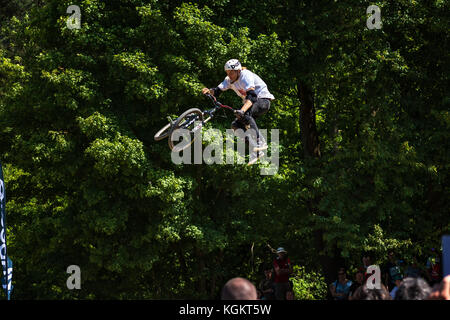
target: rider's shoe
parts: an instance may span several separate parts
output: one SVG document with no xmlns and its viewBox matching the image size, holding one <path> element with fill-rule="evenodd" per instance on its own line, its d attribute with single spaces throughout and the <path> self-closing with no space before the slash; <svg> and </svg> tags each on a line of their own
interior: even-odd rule
<svg viewBox="0 0 450 320">
<path fill-rule="evenodd" d="M 247 165 L 249 166 L 252 165 L 257 162 L 257 160 L 263 157 L 264 156 L 264 152 L 260 151 L 256 152 L 252 152 L 250 155 L 250 160 Z"/>
</svg>

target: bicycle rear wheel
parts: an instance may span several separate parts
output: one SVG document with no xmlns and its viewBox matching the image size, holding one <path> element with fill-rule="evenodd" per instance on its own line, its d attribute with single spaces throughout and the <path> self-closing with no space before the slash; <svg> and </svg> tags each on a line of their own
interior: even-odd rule
<svg viewBox="0 0 450 320">
<path fill-rule="evenodd" d="M 196 108 L 191 108 L 183 113 L 175 122 L 171 129 L 170 128 L 168 143 L 171 150 L 175 152 L 179 152 L 184 150 L 190 146 L 194 142 L 195 138 L 195 132 L 199 130 L 203 125 L 203 113 L 200 109 Z M 175 146 L 173 139 L 173 133 L 178 129 L 183 129 L 187 130 L 183 133 L 188 133 L 190 136 L 188 141 L 180 143 Z M 188 137 L 183 136 L 183 140 Z M 200 121 L 202 123 L 197 123 Z"/>
</svg>

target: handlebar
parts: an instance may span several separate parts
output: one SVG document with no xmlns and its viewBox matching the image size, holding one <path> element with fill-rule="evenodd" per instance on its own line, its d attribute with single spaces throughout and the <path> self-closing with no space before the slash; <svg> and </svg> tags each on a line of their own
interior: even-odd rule
<svg viewBox="0 0 450 320">
<path fill-rule="evenodd" d="M 208 93 L 206 94 L 205 95 L 211 99 L 214 105 L 218 107 L 230 109 L 230 110 L 234 111 L 236 109 L 233 109 L 233 108 L 226 105 L 224 105 L 218 101 L 217 101 L 216 97 L 215 97 L 212 95 Z"/>
<path fill-rule="evenodd" d="M 216 97 L 215 97 L 209 93 L 205 94 L 205 95 L 210 98 L 215 105 L 218 103 Z"/>
</svg>

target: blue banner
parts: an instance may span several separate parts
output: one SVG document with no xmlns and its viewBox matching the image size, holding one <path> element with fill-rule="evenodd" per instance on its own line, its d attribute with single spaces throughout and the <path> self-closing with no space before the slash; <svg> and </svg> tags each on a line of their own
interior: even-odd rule
<svg viewBox="0 0 450 320">
<path fill-rule="evenodd" d="M 12 262 L 7 256 L 6 230 L 6 211 L 5 213 L 6 201 L 5 188 L 1 163 L 0 164 L 0 258 L 2 266 L 2 275 L 1 280 L 2 286 L 8 299 L 9 301 L 12 289 Z"/>
</svg>

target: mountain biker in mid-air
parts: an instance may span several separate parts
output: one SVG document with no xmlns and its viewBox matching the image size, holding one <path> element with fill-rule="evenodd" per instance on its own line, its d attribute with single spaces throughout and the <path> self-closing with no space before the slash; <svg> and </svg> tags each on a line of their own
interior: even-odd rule
<svg viewBox="0 0 450 320">
<path fill-rule="evenodd" d="M 252 154 L 249 164 L 252 164 L 265 154 L 261 151 L 267 149 L 267 144 L 262 135 L 260 135 L 255 119 L 264 114 L 270 109 L 271 100 L 275 99 L 273 95 L 269 92 L 266 84 L 259 76 L 242 66 L 240 62 L 236 59 L 232 59 L 226 62 L 224 68 L 227 75 L 223 82 L 216 87 L 211 89 L 205 88 L 201 89 L 203 94 L 210 94 L 217 97 L 224 91 L 232 88 L 243 100 L 243 105 L 240 109 L 235 111 L 236 119 L 232 123 L 232 128 L 235 134 L 241 138 L 247 136 Z M 240 131 L 236 129 L 242 129 L 244 133 L 248 128 L 253 129 L 254 137 L 247 135 L 239 136 Z"/>
</svg>

